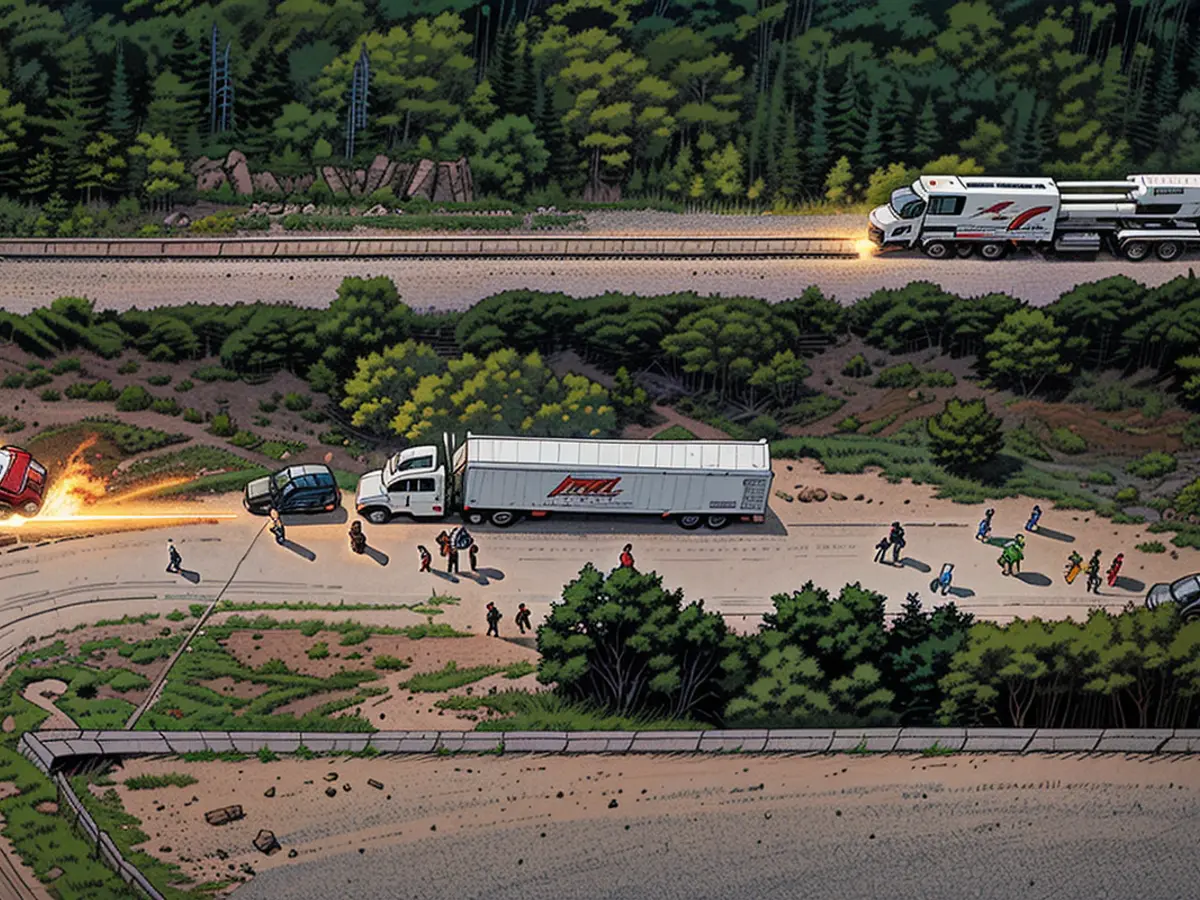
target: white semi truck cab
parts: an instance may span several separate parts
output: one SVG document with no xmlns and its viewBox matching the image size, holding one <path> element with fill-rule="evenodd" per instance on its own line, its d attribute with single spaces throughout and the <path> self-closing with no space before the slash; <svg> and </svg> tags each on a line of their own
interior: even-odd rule
<svg viewBox="0 0 1200 900">
<path fill-rule="evenodd" d="M 438 448 L 434 446 L 422 446 L 407 449 L 389 458 L 383 469 L 366 473 L 358 483 L 355 500 L 356 510 L 370 522 L 381 525 L 395 516 L 407 516 L 414 519 L 440 519 L 446 515 L 446 472 L 438 457 Z"/>
<path fill-rule="evenodd" d="M 907 187 L 894 190 L 888 203 L 871 211 L 867 236 L 882 249 L 918 248 L 933 258 L 967 257 L 977 252 L 984 259 L 1000 259 L 1018 246 L 1093 254 L 1103 248 L 1135 262 L 1156 255 L 1165 262 L 1177 259 L 1189 246 L 1200 245 L 1200 175 L 1132 175 L 1121 181 L 1057 182 L 1050 178 L 924 175 Z"/>
</svg>

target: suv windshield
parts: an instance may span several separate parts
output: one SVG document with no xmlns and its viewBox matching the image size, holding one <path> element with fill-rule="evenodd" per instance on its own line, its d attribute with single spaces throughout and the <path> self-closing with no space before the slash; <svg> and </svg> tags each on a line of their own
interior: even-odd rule
<svg viewBox="0 0 1200 900">
<path fill-rule="evenodd" d="M 902 219 L 911 219 L 919 217 L 924 213 L 926 204 L 911 188 L 898 188 L 892 192 L 889 202 L 889 206 L 894 215 Z"/>
<path fill-rule="evenodd" d="M 280 492 L 292 481 L 288 470 L 284 470 L 272 476 L 270 483 L 271 491 L 274 495 Z"/>
</svg>

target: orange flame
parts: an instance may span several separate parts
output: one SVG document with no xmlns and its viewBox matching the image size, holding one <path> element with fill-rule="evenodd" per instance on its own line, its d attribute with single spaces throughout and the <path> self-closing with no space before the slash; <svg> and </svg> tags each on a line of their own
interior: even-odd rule
<svg viewBox="0 0 1200 900">
<path fill-rule="evenodd" d="M 93 434 L 69 455 L 60 473 L 56 474 L 48 488 L 39 514 L 31 519 L 17 515 L 4 521 L 4 526 L 15 528 L 38 523 L 70 523 L 75 522 L 160 520 L 165 521 L 229 519 L 237 517 L 232 514 L 207 514 L 160 512 L 156 506 L 153 511 L 140 513 L 110 512 L 111 508 L 171 487 L 187 483 L 191 479 L 184 477 L 170 477 L 122 493 L 112 494 L 106 480 L 96 475 L 85 455 L 99 438 Z"/>
</svg>

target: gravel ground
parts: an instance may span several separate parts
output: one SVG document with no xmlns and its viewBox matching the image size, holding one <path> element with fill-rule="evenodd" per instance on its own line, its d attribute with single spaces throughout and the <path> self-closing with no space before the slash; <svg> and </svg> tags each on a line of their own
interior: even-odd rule
<svg viewBox="0 0 1200 900">
<path fill-rule="evenodd" d="M 1127 273 L 1151 287 L 1187 273 L 1192 262 L 1130 264 L 1105 257 L 1094 261 L 1041 260 L 1023 255 L 992 264 L 981 260 L 933 261 L 920 256 L 890 255 L 879 258 L 851 260 L 545 260 L 432 260 L 372 259 L 368 260 L 92 261 L 0 261 L 0 308 L 23 314 L 63 296 L 88 296 L 103 310 L 216 302 L 289 302 L 308 307 L 326 307 L 346 276 L 391 276 L 407 303 L 418 308 L 463 309 L 492 294 L 511 289 L 558 291 L 581 297 L 612 291 L 652 295 L 691 290 L 708 295 L 753 296 L 776 302 L 796 296 L 813 284 L 847 304 L 882 288 L 896 288 L 917 280 L 930 280 L 967 297 L 1000 290 L 1042 306 L 1079 283 Z"/>
<path fill-rule="evenodd" d="M 862 238 L 866 236 L 867 218 L 866 214 L 784 216 L 754 215 L 679 214 L 659 211 L 597 210 L 586 213 L 587 231 L 591 234 L 680 234 L 778 236 L 810 235 L 826 237 Z"/>
<path fill-rule="evenodd" d="M 326 854 L 272 865 L 232 895 L 235 900 L 323 900 L 328 897 L 486 900 L 735 900 L 768 897 L 813 900 L 876 900 L 883 897 L 998 900 L 1176 900 L 1193 895 L 1200 869 L 1195 852 L 1195 824 L 1199 809 L 1195 760 L 1138 761 L 1114 757 L 1018 760 L 958 756 L 939 761 L 918 758 L 769 760 L 734 756 L 719 781 L 704 777 L 693 760 L 596 758 L 596 766 L 608 773 L 584 784 L 564 781 L 557 758 L 537 759 L 542 771 L 505 759 L 456 760 L 470 775 L 450 775 L 446 800 L 459 814 L 442 813 L 436 835 L 424 819 L 438 808 L 398 809 L 392 821 L 363 833 L 331 836 L 350 821 L 335 813 L 328 817 Z M 595 813 L 570 813 L 571 800 L 525 801 L 567 786 Z M 579 795 L 626 786 L 618 808 L 605 810 L 608 799 Z M 284 838 L 285 846 L 318 836 L 294 833 Z M 508 805 L 507 817 L 497 816 L 495 804 Z M 482 793 L 456 781 L 474 779 Z M 694 774 L 694 785 L 674 784 Z M 642 783 L 652 796 L 638 798 Z"/>
</svg>

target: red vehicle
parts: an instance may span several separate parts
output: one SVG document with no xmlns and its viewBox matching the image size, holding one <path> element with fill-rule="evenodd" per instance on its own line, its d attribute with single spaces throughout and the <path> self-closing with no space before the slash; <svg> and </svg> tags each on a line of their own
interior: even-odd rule
<svg viewBox="0 0 1200 900">
<path fill-rule="evenodd" d="M 14 446 L 2 446 L 0 450 L 0 515 L 15 512 L 25 516 L 35 516 L 41 507 L 47 480 L 47 470 L 35 460 L 28 451 Z"/>
</svg>

